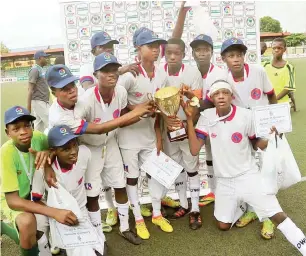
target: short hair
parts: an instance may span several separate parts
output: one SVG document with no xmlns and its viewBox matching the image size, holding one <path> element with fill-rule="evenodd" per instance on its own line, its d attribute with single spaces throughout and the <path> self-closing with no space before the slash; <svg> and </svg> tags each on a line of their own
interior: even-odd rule
<svg viewBox="0 0 306 256">
<path fill-rule="evenodd" d="M 54 62 L 54 65 L 61 64 L 65 65 L 65 60 L 64 56 L 60 56 L 56 57 L 56 58 Z"/>
<path fill-rule="evenodd" d="M 272 42 L 272 44 L 275 42 L 279 42 L 283 44 L 285 48 L 287 47 L 286 40 L 283 38 L 277 37 L 279 38 L 275 38 Z"/>
<path fill-rule="evenodd" d="M 181 48 L 183 52 L 184 53 L 185 53 L 185 49 L 186 47 L 185 43 L 182 39 L 178 38 L 170 38 L 167 42 L 166 47 L 168 43 L 169 44 L 172 44 L 179 45 Z"/>
</svg>

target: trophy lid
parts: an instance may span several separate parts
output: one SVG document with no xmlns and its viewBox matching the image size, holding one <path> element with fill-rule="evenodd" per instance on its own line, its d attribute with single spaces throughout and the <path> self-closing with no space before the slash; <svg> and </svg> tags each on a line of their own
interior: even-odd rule
<svg viewBox="0 0 306 256">
<path fill-rule="evenodd" d="M 178 94 L 179 93 L 179 89 L 175 87 L 171 86 L 169 87 L 167 87 L 159 89 L 154 95 L 154 98 L 157 99 L 164 99 L 169 98 Z"/>
</svg>

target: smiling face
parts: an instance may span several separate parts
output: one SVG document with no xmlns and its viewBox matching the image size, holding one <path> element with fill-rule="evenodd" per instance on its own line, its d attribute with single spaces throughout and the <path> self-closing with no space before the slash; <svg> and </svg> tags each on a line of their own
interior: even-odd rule
<svg viewBox="0 0 306 256">
<path fill-rule="evenodd" d="M 226 89 L 220 89 L 213 93 L 213 94 L 211 97 L 212 100 L 214 104 L 218 111 L 222 110 L 227 109 L 230 107 L 232 99 L 232 94 L 230 90 Z"/>
<path fill-rule="evenodd" d="M 6 133 L 12 140 L 15 145 L 19 145 L 23 147 L 27 146 L 30 147 L 31 145 L 31 141 L 33 134 L 33 132 L 32 123 L 26 119 L 20 119 L 6 126 Z"/>
<path fill-rule="evenodd" d="M 62 146 L 54 149 L 53 150 L 58 159 L 58 160 L 62 165 L 67 166 L 72 165 L 76 163 L 78 159 L 78 154 L 79 148 L 78 143 L 76 138 L 69 141 L 69 142 Z"/>
</svg>

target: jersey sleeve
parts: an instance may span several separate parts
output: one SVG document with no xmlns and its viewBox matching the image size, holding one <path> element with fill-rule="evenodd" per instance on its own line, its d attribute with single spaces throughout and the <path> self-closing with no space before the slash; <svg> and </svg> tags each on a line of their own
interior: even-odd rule
<svg viewBox="0 0 306 256">
<path fill-rule="evenodd" d="M 37 68 L 32 68 L 29 72 L 29 79 L 28 79 L 30 83 L 35 84 L 36 84 L 39 77 L 39 72 Z"/>
<path fill-rule="evenodd" d="M 38 150 L 43 151 L 48 150 L 49 148 L 48 144 L 48 140 L 47 136 L 43 133 L 38 131 L 34 131 L 34 136 L 37 138 L 39 147 Z"/>
<path fill-rule="evenodd" d="M 293 65 L 289 64 L 287 64 L 289 78 L 288 76 L 288 85 L 284 88 L 290 91 L 294 91 L 296 90 L 295 81 L 295 67 Z"/>
<path fill-rule="evenodd" d="M 36 202 L 41 200 L 45 192 L 45 185 L 43 175 L 43 170 L 41 169 L 35 171 L 33 177 L 32 186 L 31 197 L 32 201 Z"/>
<path fill-rule="evenodd" d="M 120 85 L 125 88 L 128 93 L 129 91 L 129 90 L 133 88 L 134 85 L 135 87 L 135 79 L 132 74 L 128 72 L 129 73 L 126 73 L 120 76 L 118 81 L 118 85 Z"/>
<path fill-rule="evenodd" d="M 205 110 L 203 113 L 202 112 L 195 128 L 195 130 L 197 137 L 203 140 L 205 140 L 208 135 L 207 116 L 206 118 L 206 116 L 207 112 Z"/>
<path fill-rule="evenodd" d="M 82 65 L 80 69 L 80 83 L 82 84 L 84 82 L 88 81 L 94 83 L 93 69 L 91 65 L 85 64 L 86 65 Z"/>
<path fill-rule="evenodd" d="M 58 124 L 55 125 L 67 125 L 75 134 L 80 135 L 84 134 L 88 126 L 88 122 L 87 122 L 83 119 L 79 117 L 75 118 L 71 118 L 71 116 L 66 115 L 64 116 L 63 116 Z"/>
<path fill-rule="evenodd" d="M 273 95 L 274 91 L 273 87 L 264 68 L 260 66 L 260 67 L 262 71 L 262 78 L 263 90 L 264 94 L 269 95 Z"/>
<path fill-rule="evenodd" d="M 0 148 L 1 161 L 1 191 L 4 193 L 10 192 L 19 191 L 19 184 L 17 174 L 17 170 L 15 165 L 13 156 L 14 154 L 14 148 L 6 145 L 5 145 Z"/>
</svg>

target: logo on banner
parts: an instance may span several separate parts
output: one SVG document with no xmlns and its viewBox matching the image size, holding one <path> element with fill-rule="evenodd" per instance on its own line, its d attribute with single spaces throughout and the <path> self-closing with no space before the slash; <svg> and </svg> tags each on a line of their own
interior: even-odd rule
<svg viewBox="0 0 306 256">
<path fill-rule="evenodd" d="M 232 15 L 232 7 L 228 5 L 229 6 L 225 6 L 224 9 L 224 15 L 228 16 L 231 15 Z"/>
<path fill-rule="evenodd" d="M 71 51 L 76 51 L 78 48 L 78 42 L 76 41 L 70 41 L 68 45 L 68 49 Z"/>
<path fill-rule="evenodd" d="M 233 37 L 234 33 L 232 30 L 227 29 L 227 30 L 224 31 L 224 37 L 227 39 L 229 39 Z M 235 44 L 237 42 L 236 40 Z M 233 40 L 232 41 L 233 43 Z"/>
<path fill-rule="evenodd" d="M 114 1 L 113 4 L 114 2 L 114 7 L 115 11 L 123 11 L 124 9 L 124 2 L 120 1 Z"/>
<path fill-rule="evenodd" d="M 249 27 L 254 27 L 255 25 L 255 18 L 253 17 L 247 17 L 246 21 L 246 25 Z"/>
<path fill-rule="evenodd" d="M 112 2 L 103 2 L 103 7 L 104 11 L 112 11 Z"/>
<path fill-rule="evenodd" d="M 154 8 L 159 7 L 160 7 L 160 1 L 152 1 L 151 4 L 152 2 L 152 7 L 156 7 Z"/>
<path fill-rule="evenodd" d="M 85 28 L 81 28 L 80 32 L 81 36 L 84 36 L 89 37 L 90 36 L 90 32 L 88 27 L 83 27 Z"/>
<path fill-rule="evenodd" d="M 173 29 L 174 27 L 174 22 L 172 21 L 169 21 L 165 22 L 165 25 L 167 29 Z"/>
<path fill-rule="evenodd" d="M 261 96 L 261 90 L 259 88 L 255 88 L 251 91 L 251 95 L 252 99 L 257 100 L 259 100 Z"/>
<path fill-rule="evenodd" d="M 221 20 L 219 19 L 214 19 L 213 22 L 214 26 L 219 27 L 221 27 Z"/>
<path fill-rule="evenodd" d="M 108 13 L 104 15 L 104 18 L 105 22 L 112 22 L 113 20 L 112 14 Z"/>
<path fill-rule="evenodd" d="M 70 5 L 66 5 L 65 8 L 65 12 L 66 16 L 74 15 L 75 13 L 75 6 L 72 4 L 68 4 Z"/>
<path fill-rule="evenodd" d="M 135 24 L 131 24 L 128 29 L 131 34 L 135 34 L 134 33 L 138 28 L 139 27 Z"/>
<path fill-rule="evenodd" d="M 249 61 L 252 62 L 256 62 L 257 60 L 257 53 L 255 52 L 249 52 L 248 57 Z"/>
<path fill-rule="evenodd" d="M 231 138 L 234 143 L 240 143 L 242 139 L 242 134 L 238 132 L 235 132 L 234 135 L 233 133 Z"/>
<path fill-rule="evenodd" d="M 102 20 L 100 16 L 98 15 L 93 15 L 91 18 L 91 23 L 95 25 L 96 25 L 100 24 Z"/>
<path fill-rule="evenodd" d="M 147 1 L 140 1 L 139 4 L 139 8 L 145 10 L 143 9 L 148 9 L 149 5 L 149 2 Z"/>
</svg>

